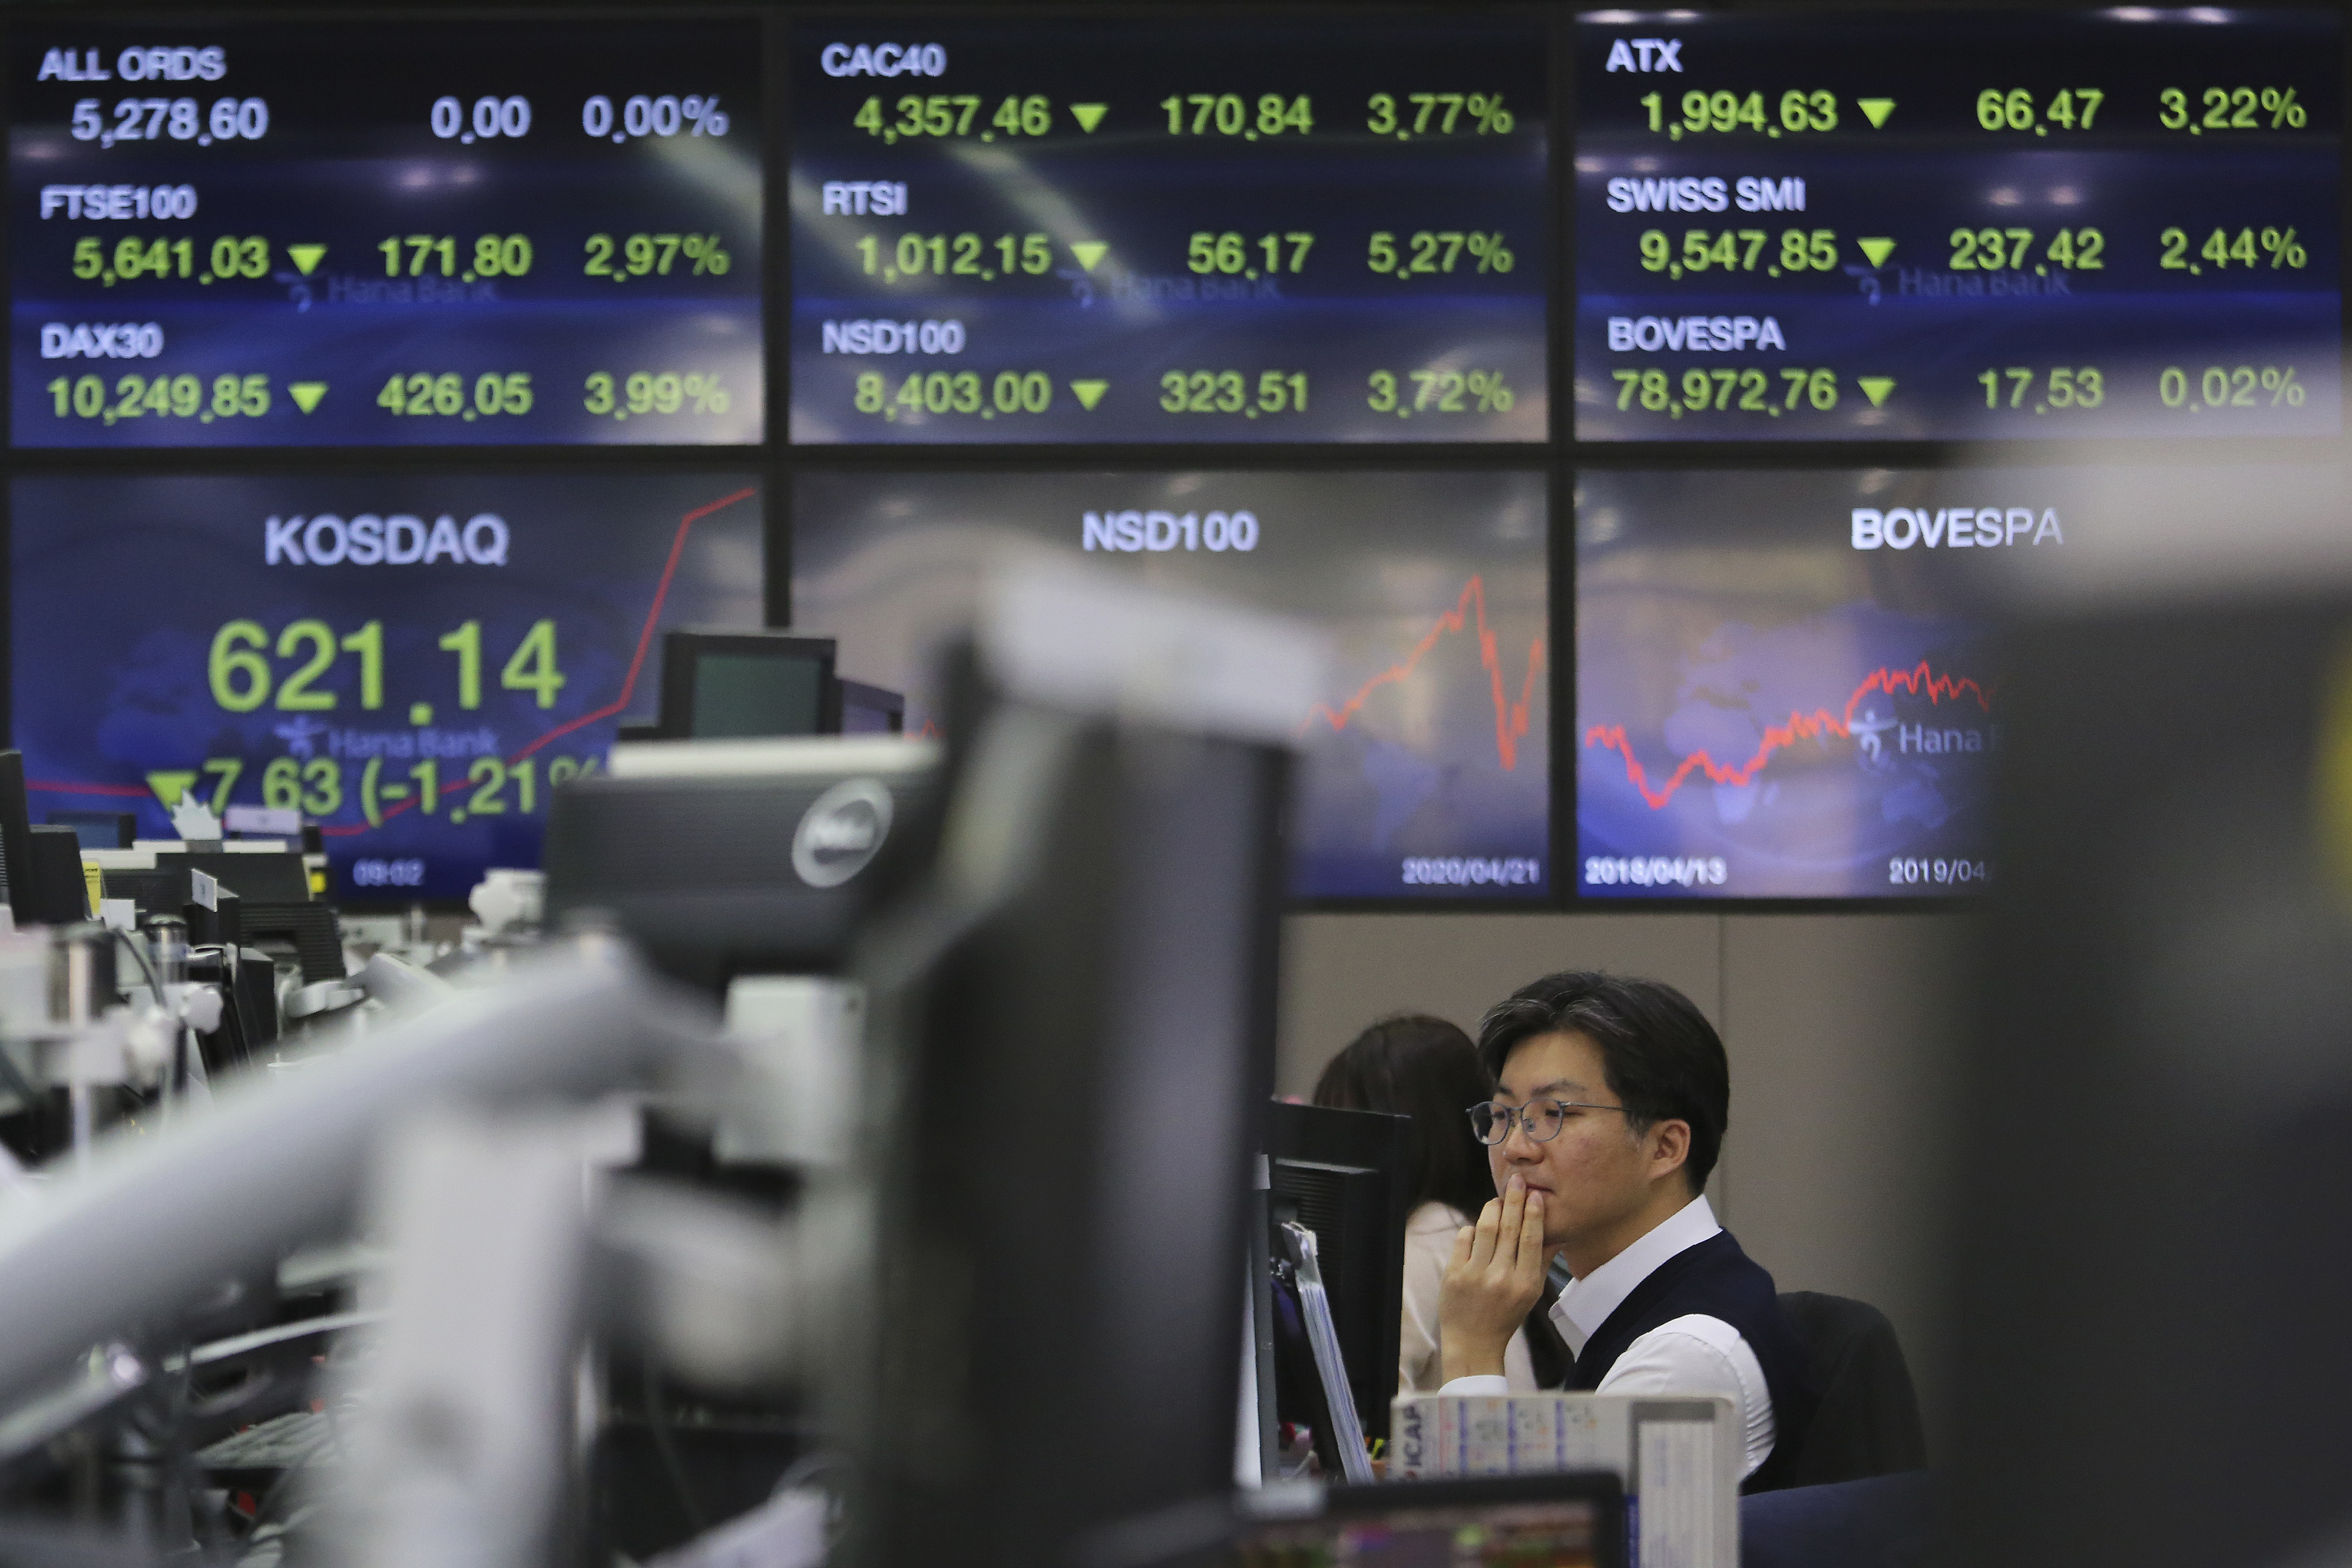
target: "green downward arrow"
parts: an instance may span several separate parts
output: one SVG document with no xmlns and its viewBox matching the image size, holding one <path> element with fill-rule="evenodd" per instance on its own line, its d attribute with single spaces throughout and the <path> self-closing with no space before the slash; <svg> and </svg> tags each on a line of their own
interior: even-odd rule
<svg viewBox="0 0 2352 1568">
<path fill-rule="evenodd" d="M 1895 384 L 1895 379 L 1888 377 L 1860 377 L 1856 379 L 1874 407 L 1883 406 L 1885 401 Z"/>
<path fill-rule="evenodd" d="M 1104 380 L 1073 381 L 1070 385 L 1085 411 L 1093 411 L 1108 389 L 1108 382 Z"/>
<path fill-rule="evenodd" d="M 312 413 L 329 389 L 327 382 L 291 382 L 287 389 L 299 410 L 306 414 Z"/>
<path fill-rule="evenodd" d="M 1858 238 L 1856 242 L 1874 268 L 1883 267 L 1897 243 L 1892 238 L 1875 237 L 1872 238 Z"/>
<path fill-rule="evenodd" d="M 1895 100 L 1889 98 L 1857 99 L 1857 103 L 1874 129 L 1881 129 L 1891 115 L 1895 106 Z"/>
<path fill-rule="evenodd" d="M 159 800 L 168 811 L 176 807 L 187 788 L 199 777 L 196 771 L 159 771 L 147 773 L 146 780 Z"/>
<path fill-rule="evenodd" d="M 1069 104 L 1072 114 L 1086 133 L 1091 133 L 1096 130 L 1107 112 L 1108 105 L 1100 103 Z"/>
</svg>

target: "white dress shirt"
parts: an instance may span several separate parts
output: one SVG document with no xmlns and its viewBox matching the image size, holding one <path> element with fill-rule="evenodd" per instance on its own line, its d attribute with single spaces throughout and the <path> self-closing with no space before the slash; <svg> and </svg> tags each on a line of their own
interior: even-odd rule
<svg viewBox="0 0 2352 1568">
<path fill-rule="evenodd" d="M 1451 1259 L 1458 1230 L 1471 1222 L 1459 1210 L 1433 1199 L 1418 1207 L 1409 1217 L 1406 1231 L 1401 1324 L 1399 1394 L 1435 1393 L 1443 1381 L 1438 1302 L 1444 1273 Z M 1534 1392 L 1538 1386 L 1524 1329 L 1515 1332 L 1505 1351 L 1505 1380 L 1510 1392 Z"/>
<path fill-rule="evenodd" d="M 1770 1454 L 1777 1432 L 1769 1389 L 1752 1348 L 1730 1323 L 1710 1315 L 1690 1314 L 1670 1321 L 1636 1338 L 1617 1359 L 1593 1392 L 1618 1395 L 1727 1398 L 1744 1419 L 1746 1474 L 1752 1474 Z M 1572 1354 L 1580 1355 L 1591 1338 L 1643 1281 L 1670 1259 L 1721 1232 L 1706 1199 L 1701 1195 L 1609 1261 L 1567 1287 L 1549 1313 Z M 1439 1391 L 1448 1395 L 1498 1395 L 1516 1391 L 1507 1375 L 1475 1375 L 1448 1381 Z"/>
</svg>

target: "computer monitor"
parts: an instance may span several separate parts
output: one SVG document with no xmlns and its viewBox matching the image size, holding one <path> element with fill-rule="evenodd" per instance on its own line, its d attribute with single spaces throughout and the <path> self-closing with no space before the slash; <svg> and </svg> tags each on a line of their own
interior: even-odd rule
<svg viewBox="0 0 2352 1568">
<path fill-rule="evenodd" d="M 75 831 L 81 849 L 126 849 L 131 847 L 136 835 L 136 812 L 76 809 L 53 809 L 45 812 L 46 824 L 68 827 Z"/>
<path fill-rule="evenodd" d="M 1271 1222 L 1296 1221 L 1315 1234 L 1318 1259 L 1357 1413 L 1369 1438 L 1385 1437 L 1398 1379 L 1405 1229 L 1413 1204 L 1410 1117 L 1276 1102 L 1269 1104 L 1265 1143 L 1269 1165 Z M 1300 1342 L 1276 1336 L 1277 1380 L 1294 1389 L 1315 1375 L 1312 1364 L 1296 1365 Z M 1280 1409 L 1281 1420 L 1313 1420 L 1306 1412 Z"/>
<path fill-rule="evenodd" d="M 876 1351 L 842 1354 L 834 1400 L 872 1505 L 854 1511 L 851 1563 L 878 1568 L 937 1560 L 940 1521 L 955 1521 L 958 1561 L 980 1568 L 1130 1559 L 1113 1545 L 1134 1539 L 1218 1549 L 1228 1539 L 1242 1359 L 1248 1171 L 1271 1082 L 1285 754 L 1275 746 L 1132 728 L 1025 706 L 991 713 L 960 761 L 938 884 L 877 930 L 857 972 L 872 998 L 868 1234 L 879 1250 L 874 1309 L 859 1313 Z"/>
<path fill-rule="evenodd" d="M 716 739 L 809 736 L 841 731 L 834 672 L 835 643 L 830 639 L 793 636 L 785 633 L 679 630 L 665 633 L 660 724 L 664 737 L 680 739 Z"/>
<path fill-rule="evenodd" d="M 861 919 L 877 900 L 927 867 L 935 833 L 937 747 L 894 737 L 626 742 L 614 747 L 608 770 L 567 782 L 553 792 L 544 851 L 546 911 L 551 926 L 581 911 L 600 910 L 642 947 L 655 966 L 687 983 L 720 992 L 736 974 L 834 972 L 843 967 Z"/>
<path fill-rule="evenodd" d="M 22 753 L 15 749 L 0 750 L 0 894 L 5 895 L 18 924 L 31 924 L 37 919 L 34 870 L 31 865 L 30 824 L 26 787 Z"/>
<path fill-rule="evenodd" d="M 19 917 L 36 925 L 65 925 L 89 919 L 92 916 L 76 829 L 67 826 L 41 825 L 27 827 L 27 855 L 19 868 L 30 886 L 13 900 Z"/>
<path fill-rule="evenodd" d="M 1538 1476 L 1417 1481 L 1267 1494 L 1238 1531 L 1231 1561 L 1234 1568 L 1303 1568 L 1307 1565 L 1358 1563 L 1412 1568 L 1625 1568 L 1628 1508 L 1620 1478 L 1609 1472 L 1570 1472 Z"/>
<path fill-rule="evenodd" d="M 844 679 L 836 682 L 841 732 L 845 734 L 902 734 L 905 727 L 906 698 L 903 694 L 868 684 Z"/>
</svg>

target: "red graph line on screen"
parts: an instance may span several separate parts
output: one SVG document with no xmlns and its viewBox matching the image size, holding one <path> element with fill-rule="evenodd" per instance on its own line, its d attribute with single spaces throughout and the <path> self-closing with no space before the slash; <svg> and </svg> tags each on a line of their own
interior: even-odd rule
<svg viewBox="0 0 2352 1568">
<path fill-rule="evenodd" d="M 610 704 L 573 718 L 541 734 L 504 759 L 510 765 L 530 756 L 553 740 L 585 727 L 625 712 L 629 705 L 689 533 L 695 522 L 758 494 L 755 487 L 746 487 L 684 514 L 679 523 L 618 698 Z M 371 831 L 369 823 L 321 827 L 321 836 L 347 837 Z M 379 820 L 388 820 L 417 804 L 415 797 L 382 812 Z"/>
<path fill-rule="evenodd" d="M 1302 737 L 1320 718 L 1335 732 L 1345 729 L 1380 686 L 1404 682 L 1446 635 L 1460 632 L 1474 622 L 1482 663 L 1490 679 L 1496 718 L 1496 739 L 1499 763 L 1506 771 L 1515 769 L 1519 742 L 1528 733 L 1535 687 L 1544 674 L 1544 642 L 1540 636 L 1532 641 L 1520 693 L 1516 702 L 1507 696 L 1503 667 L 1496 636 L 1487 624 L 1482 576 L 1471 576 L 1454 609 L 1441 615 L 1406 658 L 1370 679 L 1338 708 L 1319 705 L 1297 729 Z"/>
<path fill-rule="evenodd" d="M 26 780 L 26 789 L 77 794 L 135 798 L 147 796 L 151 791 L 143 785 L 89 783 L 42 780 Z"/>
<path fill-rule="evenodd" d="M 1628 778 L 1652 810 L 1663 810 L 1695 772 L 1703 772 L 1711 783 L 1742 785 L 1751 782 L 1774 753 L 1804 739 L 1828 733 L 1850 738 L 1856 706 L 1874 691 L 1892 695 L 1898 687 L 1911 695 L 1926 695 L 1933 705 L 1971 696 L 1981 709 L 1990 712 L 1990 694 L 1974 679 L 1937 674 L 1926 660 L 1907 671 L 1883 667 L 1867 675 L 1846 702 L 1842 718 L 1821 707 L 1807 715 L 1792 711 L 1786 723 L 1766 727 L 1754 755 L 1743 765 L 1718 764 L 1705 749 L 1690 753 L 1661 787 L 1653 789 L 1646 770 L 1636 756 L 1622 726 L 1591 725 L 1582 741 L 1587 748 L 1599 745 L 1615 751 L 1623 758 Z"/>
</svg>

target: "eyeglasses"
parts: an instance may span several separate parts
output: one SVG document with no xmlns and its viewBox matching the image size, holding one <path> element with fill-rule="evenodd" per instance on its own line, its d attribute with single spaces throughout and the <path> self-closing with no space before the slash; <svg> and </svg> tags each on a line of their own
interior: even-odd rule
<svg viewBox="0 0 2352 1568">
<path fill-rule="evenodd" d="M 1524 1127 L 1530 1140 L 1543 1144 L 1557 1138 L 1571 1110 L 1593 1110 L 1627 1112 L 1627 1107 L 1569 1102 L 1556 1099 L 1538 1099 L 1520 1108 L 1486 1103 L 1466 1108 L 1475 1136 L 1482 1145 L 1496 1145 L 1507 1141 L 1515 1122 Z"/>
</svg>

